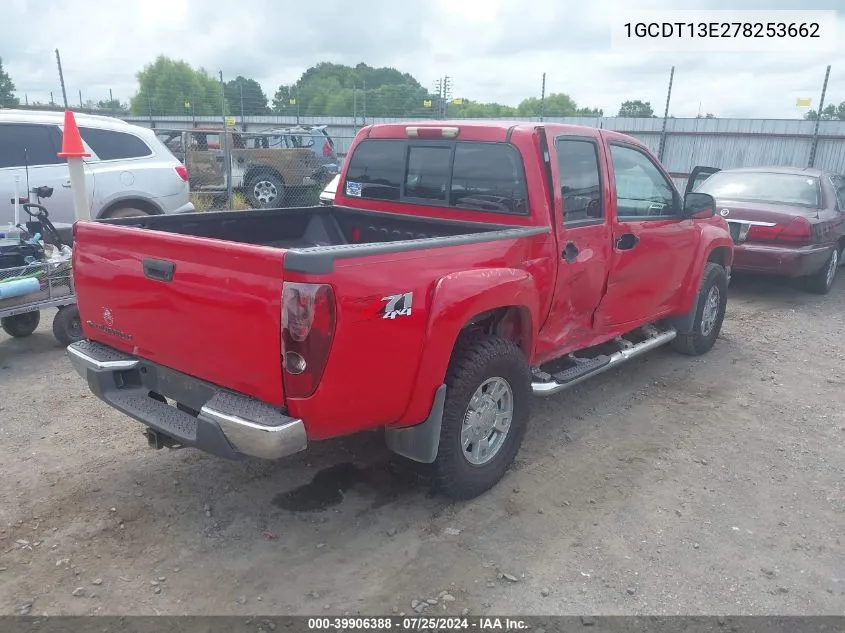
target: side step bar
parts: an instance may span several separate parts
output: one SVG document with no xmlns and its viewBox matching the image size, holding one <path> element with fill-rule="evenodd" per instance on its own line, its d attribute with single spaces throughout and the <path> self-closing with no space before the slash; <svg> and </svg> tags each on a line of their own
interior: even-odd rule
<svg viewBox="0 0 845 633">
<path fill-rule="evenodd" d="M 639 343 L 627 347 L 608 356 L 600 356 L 583 364 L 550 376 L 553 380 L 532 382 L 532 392 L 538 396 L 550 396 L 572 387 L 589 378 L 604 372 L 624 362 L 641 355 L 665 344 L 676 338 L 677 334 L 676 330 L 672 329 L 655 334 Z"/>
</svg>

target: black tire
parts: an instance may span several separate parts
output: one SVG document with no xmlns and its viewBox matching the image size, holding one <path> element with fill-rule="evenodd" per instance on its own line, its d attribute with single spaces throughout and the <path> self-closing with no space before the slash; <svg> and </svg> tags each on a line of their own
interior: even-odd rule
<svg viewBox="0 0 845 633">
<path fill-rule="evenodd" d="M 513 461 L 522 443 L 529 419 L 532 400 L 530 369 L 522 352 L 514 343 L 497 336 L 475 334 L 461 337 L 451 359 L 446 378 L 447 389 L 437 457 L 432 467 L 435 490 L 455 499 L 464 500 L 473 498 L 492 488 L 503 476 Z M 480 465 L 472 464 L 465 455 L 461 440 L 461 433 L 470 402 L 477 389 L 487 380 L 494 377 L 504 379 L 509 385 L 513 399 L 513 413 L 510 425 L 501 442 L 500 447 L 486 463 Z"/>
<path fill-rule="evenodd" d="M 671 342 L 674 348 L 685 355 L 696 356 L 707 353 L 713 346 L 720 332 L 726 311 L 728 291 L 728 281 L 725 268 L 716 263 L 708 262 L 705 267 L 697 300 L 695 317 L 692 330 L 686 334 L 680 334 Z M 710 299 L 714 288 L 718 294 L 717 301 L 717 309 L 715 320 L 709 328 L 703 327 L 703 318 L 705 311 L 705 307 Z"/>
<path fill-rule="evenodd" d="M 808 291 L 814 294 L 825 295 L 829 293 L 833 286 L 840 262 L 840 253 L 838 249 L 833 249 L 831 253 L 820 270 L 813 274 L 804 278 L 804 288 Z"/>
<path fill-rule="evenodd" d="M 146 216 L 151 215 L 147 212 L 136 208 L 128 207 L 122 207 L 110 211 L 102 217 L 105 219 L 113 219 Z"/>
<path fill-rule="evenodd" d="M 61 345 L 67 346 L 84 338 L 82 331 L 80 316 L 77 305 L 61 306 L 53 319 L 52 328 L 54 336 Z"/>
<path fill-rule="evenodd" d="M 265 175 L 251 176 L 245 192 L 250 205 L 254 208 L 277 208 L 283 205 L 285 197 L 285 186 L 283 180 L 278 176 L 274 174 L 263 174 Z M 276 196 L 271 199 L 267 196 L 273 195 L 274 191 Z"/>
<path fill-rule="evenodd" d="M 36 330 L 40 322 L 40 312 L 36 310 L 9 317 L 3 317 L 0 321 L 3 330 L 9 335 L 16 338 L 21 338 L 29 336 Z"/>
</svg>

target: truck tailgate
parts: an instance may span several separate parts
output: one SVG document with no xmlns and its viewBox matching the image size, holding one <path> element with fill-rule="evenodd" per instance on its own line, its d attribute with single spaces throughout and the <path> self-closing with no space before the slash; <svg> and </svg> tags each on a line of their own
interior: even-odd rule
<svg viewBox="0 0 845 633">
<path fill-rule="evenodd" d="M 84 334 L 88 338 L 158 364 L 279 406 L 284 404 L 281 361 L 280 309 L 284 250 L 94 222 L 79 222 L 76 226 L 73 258 L 78 302 Z"/>
</svg>

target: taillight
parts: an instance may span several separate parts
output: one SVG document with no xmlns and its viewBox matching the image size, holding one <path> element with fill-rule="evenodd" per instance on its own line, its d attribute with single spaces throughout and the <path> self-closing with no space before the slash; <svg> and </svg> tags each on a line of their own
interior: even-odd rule
<svg viewBox="0 0 845 633">
<path fill-rule="evenodd" d="M 804 244 L 809 242 L 812 235 L 812 228 L 810 223 L 805 217 L 799 216 L 791 221 L 781 232 L 778 236 L 777 240 L 781 242 L 787 242 L 795 244 Z"/>
<path fill-rule="evenodd" d="M 288 397 L 301 398 L 310 396 L 315 390 L 320 380 L 328 358 L 334 332 L 336 319 L 334 296 L 331 286 L 324 284 L 316 284 L 284 282 L 282 296 L 282 345 L 281 350 L 284 375 L 285 392 Z"/>
<path fill-rule="evenodd" d="M 783 227 L 779 225 L 751 225 L 748 230 L 746 241 L 759 242 L 774 242 L 781 231 L 782 231 Z"/>
<path fill-rule="evenodd" d="M 179 165 L 175 167 L 176 174 L 185 182 L 189 182 L 189 174 L 186 165 Z"/>
<path fill-rule="evenodd" d="M 323 146 L 322 151 L 324 157 L 330 157 L 332 153 L 332 148 L 329 142 L 325 141 Z"/>
<path fill-rule="evenodd" d="M 804 216 L 797 216 L 788 225 L 751 225 L 748 231 L 747 237 L 747 241 L 756 242 L 781 242 L 793 244 L 805 244 L 809 242 L 812 235 L 812 227 L 809 221 Z"/>
</svg>

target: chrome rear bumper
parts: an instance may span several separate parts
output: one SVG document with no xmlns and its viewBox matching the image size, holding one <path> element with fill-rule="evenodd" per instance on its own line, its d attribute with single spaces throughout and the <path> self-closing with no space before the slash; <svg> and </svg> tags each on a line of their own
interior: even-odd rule
<svg viewBox="0 0 845 633">
<path fill-rule="evenodd" d="M 92 341 L 81 341 L 67 347 L 69 359 L 76 370 L 86 380 L 92 392 L 105 402 L 156 431 L 173 439 L 181 445 L 194 447 L 216 455 L 233 459 L 250 456 L 266 459 L 277 459 L 305 450 L 308 442 L 303 420 L 288 417 L 284 411 L 251 397 L 226 390 L 206 382 Z"/>
</svg>

